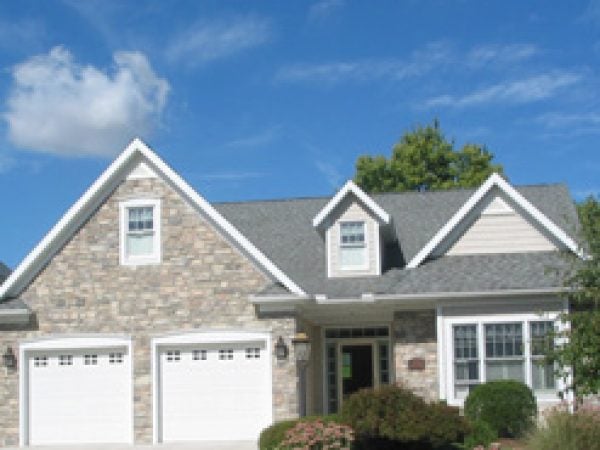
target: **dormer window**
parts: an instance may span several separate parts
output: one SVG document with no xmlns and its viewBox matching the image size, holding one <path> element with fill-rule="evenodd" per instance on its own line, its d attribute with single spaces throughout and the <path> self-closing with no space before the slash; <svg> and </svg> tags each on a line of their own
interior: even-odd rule
<svg viewBox="0 0 600 450">
<path fill-rule="evenodd" d="M 365 222 L 361 221 L 354 221 L 350 222 L 340 222 L 340 260 L 341 268 L 346 269 L 361 269 L 366 267 L 367 263 L 367 256 L 365 236 Z"/>
<path fill-rule="evenodd" d="M 121 263 L 127 265 L 136 265 L 151 264 L 160 262 L 160 200 L 131 200 L 120 204 L 121 221 L 120 225 L 121 229 Z"/>
</svg>

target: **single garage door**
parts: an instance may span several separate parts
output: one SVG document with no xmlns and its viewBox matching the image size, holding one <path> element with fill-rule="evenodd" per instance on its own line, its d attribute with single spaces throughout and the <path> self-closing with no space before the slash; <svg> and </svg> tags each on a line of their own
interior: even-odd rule
<svg viewBox="0 0 600 450">
<path fill-rule="evenodd" d="M 28 444 L 33 445 L 96 443 L 130 443 L 132 438 L 131 417 L 131 375 L 130 356 L 125 348 L 92 348 L 49 350 L 35 350 L 27 352 L 28 366 Z"/>
<path fill-rule="evenodd" d="M 159 439 L 165 442 L 177 441 L 224 440 L 256 440 L 261 430 L 270 424 L 272 419 L 270 360 L 264 340 L 243 342 L 191 344 L 161 346 L 158 351 L 160 388 L 159 387 L 161 435 Z"/>
</svg>

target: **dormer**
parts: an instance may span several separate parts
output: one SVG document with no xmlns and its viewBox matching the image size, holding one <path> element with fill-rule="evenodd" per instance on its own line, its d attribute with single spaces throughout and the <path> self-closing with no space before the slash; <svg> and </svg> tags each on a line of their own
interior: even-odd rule
<svg viewBox="0 0 600 450">
<path fill-rule="evenodd" d="M 318 232 L 322 234 L 326 248 L 327 277 L 356 277 L 381 275 L 385 242 L 391 239 L 392 234 L 391 217 L 370 197 L 356 185 L 349 180 L 313 219 L 313 225 Z"/>
</svg>

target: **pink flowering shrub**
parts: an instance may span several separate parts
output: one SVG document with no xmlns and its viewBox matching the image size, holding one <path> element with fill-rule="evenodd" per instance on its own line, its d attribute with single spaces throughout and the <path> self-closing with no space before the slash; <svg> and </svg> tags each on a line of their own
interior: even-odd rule
<svg viewBox="0 0 600 450">
<path fill-rule="evenodd" d="M 305 421 L 299 422 L 292 428 L 286 432 L 285 438 L 276 449 L 280 450 L 350 450 L 352 442 L 354 441 L 354 432 L 349 426 L 332 422 L 325 422 L 319 418 L 309 421 Z"/>
</svg>

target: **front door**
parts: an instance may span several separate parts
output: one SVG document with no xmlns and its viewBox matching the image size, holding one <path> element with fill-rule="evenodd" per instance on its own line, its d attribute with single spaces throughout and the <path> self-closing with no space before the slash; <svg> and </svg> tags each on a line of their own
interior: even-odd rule
<svg viewBox="0 0 600 450">
<path fill-rule="evenodd" d="M 351 394 L 363 388 L 370 388 L 374 386 L 373 353 L 373 344 L 354 344 L 350 345 L 341 345 L 341 375 L 342 381 L 341 385 L 342 393 L 342 399 L 346 399 Z"/>
</svg>

